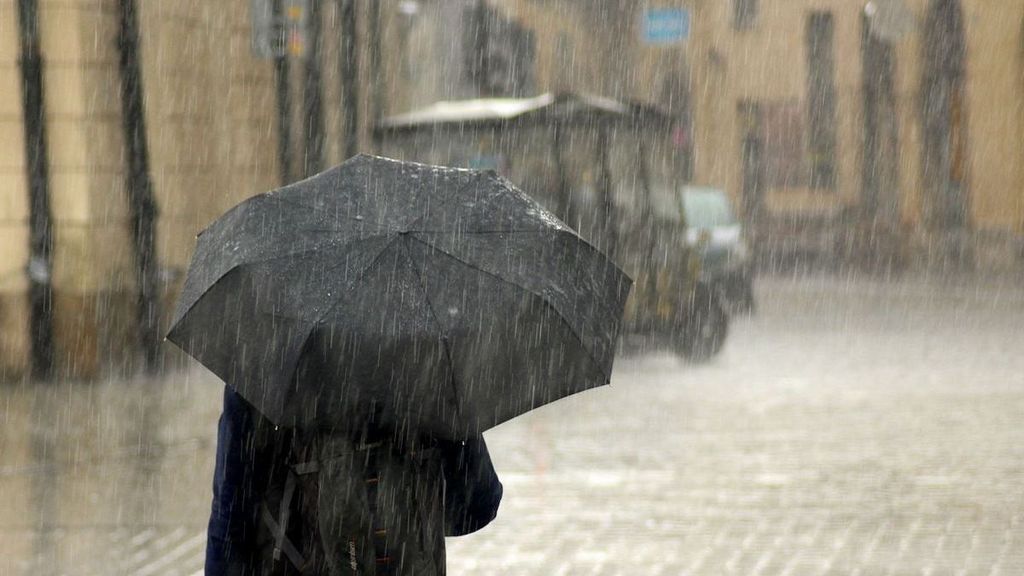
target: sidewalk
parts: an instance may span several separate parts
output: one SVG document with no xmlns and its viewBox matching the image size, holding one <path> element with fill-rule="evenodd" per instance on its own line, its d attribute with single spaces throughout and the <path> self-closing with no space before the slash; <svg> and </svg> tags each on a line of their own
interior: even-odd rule
<svg viewBox="0 0 1024 576">
<path fill-rule="evenodd" d="M 479 533 L 448 541 L 449 575 L 783 575 L 1024 574 L 1024 354 L 1024 287 L 995 282 L 937 284 L 914 278 L 892 282 L 822 275 L 799 278 L 761 278 L 759 314 L 737 321 L 722 356 L 703 366 L 688 365 L 665 353 L 619 359 L 612 386 L 582 394 L 540 409 L 486 434 L 506 493 L 497 521 Z M 154 381 L 0 389 L 0 574 L 125 574 L 193 576 L 201 570 L 221 388 L 215 379 L 197 370 Z"/>
</svg>

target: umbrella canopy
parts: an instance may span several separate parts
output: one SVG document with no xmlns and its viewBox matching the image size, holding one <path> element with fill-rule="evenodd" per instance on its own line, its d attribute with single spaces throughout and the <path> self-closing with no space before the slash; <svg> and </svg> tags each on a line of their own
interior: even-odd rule
<svg viewBox="0 0 1024 576">
<path fill-rule="evenodd" d="M 476 434 L 541 405 L 609 382 L 623 307 L 632 281 L 602 254 L 529 197 L 493 173 L 430 166 L 359 155 L 333 169 L 287 187 L 251 198 L 232 209 L 201 233 L 168 338 L 216 374 L 276 424 L 301 426 L 355 422 L 369 414 L 407 430 L 457 439 Z"/>
</svg>

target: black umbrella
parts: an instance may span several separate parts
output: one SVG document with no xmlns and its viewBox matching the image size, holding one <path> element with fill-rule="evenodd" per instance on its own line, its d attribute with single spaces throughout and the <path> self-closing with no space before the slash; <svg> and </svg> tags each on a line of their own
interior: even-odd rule
<svg viewBox="0 0 1024 576">
<path fill-rule="evenodd" d="M 476 434 L 541 405 L 609 382 L 620 323 L 631 280 L 602 254 L 528 196 L 493 173 L 430 166 L 359 155 L 320 175 L 240 203 L 201 233 L 168 338 L 224 380 L 272 421 L 285 426 L 354 421 L 371 413 L 388 423 L 453 439 Z"/>
</svg>

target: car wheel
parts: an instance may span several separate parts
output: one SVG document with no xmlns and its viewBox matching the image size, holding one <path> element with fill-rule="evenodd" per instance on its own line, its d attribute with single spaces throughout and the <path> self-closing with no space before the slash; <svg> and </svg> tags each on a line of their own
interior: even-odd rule
<svg viewBox="0 0 1024 576">
<path fill-rule="evenodd" d="M 699 299 L 682 332 L 678 347 L 681 354 L 688 359 L 694 361 L 704 361 L 708 360 L 720 352 L 727 336 L 729 319 L 718 298 L 708 296 Z"/>
</svg>

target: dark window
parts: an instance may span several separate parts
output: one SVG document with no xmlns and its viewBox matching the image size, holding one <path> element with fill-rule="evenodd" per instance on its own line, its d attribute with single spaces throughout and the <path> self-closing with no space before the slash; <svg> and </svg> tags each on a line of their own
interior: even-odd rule
<svg viewBox="0 0 1024 576">
<path fill-rule="evenodd" d="M 555 47 L 555 60 L 557 67 L 557 71 L 553 79 L 557 90 L 571 90 L 573 86 L 573 75 L 575 56 L 574 51 L 575 49 L 573 39 L 564 31 L 558 34 Z"/>
<path fill-rule="evenodd" d="M 810 167 L 811 187 L 817 189 L 831 189 L 835 188 L 836 174 L 835 158 L 836 146 L 836 116 L 834 70 L 834 19 L 830 12 L 813 12 L 808 16 L 806 34 L 808 70 L 808 100 L 807 104 L 808 120 L 808 149 L 810 157 Z"/>
<path fill-rule="evenodd" d="M 733 25 L 735 30 L 748 30 L 753 28 L 757 20 L 759 8 L 759 0 L 733 0 Z"/>
<path fill-rule="evenodd" d="M 804 114 L 799 102 L 764 102 L 760 108 L 762 115 L 761 119 L 763 132 L 760 136 L 764 146 L 763 154 L 765 183 L 769 189 L 786 189 L 803 188 L 808 185 L 808 164 L 805 152 L 805 129 Z"/>
<path fill-rule="evenodd" d="M 483 96 L 507 96 L 520 97 L 532 94 L 535 54 L 535 42 L 533 32 L 516 22 L 506 18 L 497 11 L 482 2 L 466 8 L 462 40 L 465 63 L 466 80 Z"/>
<path fill-rule="evenodd" d="M 807 152 L 806 125 L 806 112 L 800 102 L 793 100 L 775 100 L 758 102 L 744 101 L 739 105 L 738 112 L 742 130 L 743 146 L 744 178 L 746 210 L 748 214 L 755 210 L 763 190 L 786 190 L 807 188 L 809 184 L 809 160 Z"/>
</svg>

